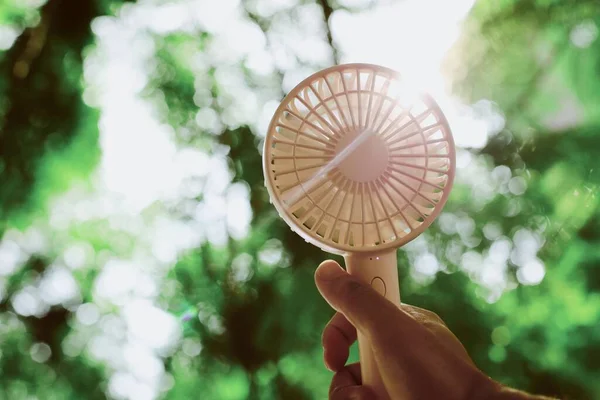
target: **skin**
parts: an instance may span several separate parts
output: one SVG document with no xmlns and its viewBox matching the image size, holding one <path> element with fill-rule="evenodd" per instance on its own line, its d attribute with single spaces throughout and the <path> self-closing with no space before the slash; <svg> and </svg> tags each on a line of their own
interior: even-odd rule
<svg viewBox="0 0 600 400">
<path fill-rule="evenodd" d="M 330 387 L 329 400 L 374 400 L 375 396 L 366 387 L 361 385 L 360 363 L 346 365 L 350 347 L 357 338 L 357 329 L 367 337 L 372 345 L 375 359 L 389 397 L 395 399 L 498 400 L 551 400 L 545 397 L 535 396 L 508 388 L 492 380 L 477 368 L 458 339 L 435 313 L 418 307 L 403 304 L 399 307 L 390 302 L 370 287 L 350 275 L 334 261 L 328 260 L 321 264 L 315 274 L 316 285 L 324 299 L 337 311 L 324 330 L 322 340 L 324 351 L 324 362 L 327 368 L 335 372 Z"/>
</svg>

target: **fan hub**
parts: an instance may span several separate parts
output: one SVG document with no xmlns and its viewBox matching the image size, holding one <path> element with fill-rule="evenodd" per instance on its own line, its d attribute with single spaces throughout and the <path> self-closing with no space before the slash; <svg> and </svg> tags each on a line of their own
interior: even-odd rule
<svg viewBox="0 0 600 400">
<path fill-rule="evenodd" d="M 380 178 L 385 171 L 388 165 L 389 157 L 387 146 L 380 136 L 375 134 L 368 130 L 355 130 L 346 132 L 343 137 L 339 140 L 335 150 L 335 155 L 343 158 L 338 167 L 339 171 L 348 179 L 357 182 L 365 183 L 368 182 L 374 182 Z"/>
</svg>

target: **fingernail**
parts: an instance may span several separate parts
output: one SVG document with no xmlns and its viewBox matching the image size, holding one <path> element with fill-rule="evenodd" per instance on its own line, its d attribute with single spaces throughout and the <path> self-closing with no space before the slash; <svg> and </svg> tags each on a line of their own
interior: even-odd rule
<svg viewBox="0 0 600 400">
<path fill-rule="evenodd" d="M 317 271 L 317 275 L 320 280 L 328 281 L 337 278 L 343 274 L 343 271 L 340 266 L 336 263 L 332 261 L 325 261 L 318 267 Z"/>
</svg>

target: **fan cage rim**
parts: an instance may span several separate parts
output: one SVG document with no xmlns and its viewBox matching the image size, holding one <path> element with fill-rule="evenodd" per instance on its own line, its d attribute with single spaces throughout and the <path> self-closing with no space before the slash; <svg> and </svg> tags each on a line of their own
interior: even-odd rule
<svg viewBox="0 0 600 400">
<path fill-rule="evenodd" d="M 381 253 L 394 248 L 399 248 L 409 243 L 430 227 L 440 214 L 446 204 L 454 183 L 456 164 L 456 157 L 455 144 L 452 131 L 446 116 L 437 102 L 429 93 L 419 91 L 419 97 L 424 99 L 440 119 L 441 124 L 447 133 L 449 167 L 447 181 L 440 199 L 436 204 L 433 210 L 421 224 L 404 236 L 380 245 L 372 246 L 353 246 L 341 244 L 334 245 L 328 241 L 317 239 L 313 232 L 308 232 L 306 227 L 296 221 L 282 201 L 276 194 L 272 177 L 269 171 L 271 148 L 277 121 L 285 108 L 298 93 L 320 77 L 324 79 L 329 73 L 337 71 L 342 72 L 349 69 L 369 69 L 373 71 L 383 71 L 389 75 L 391 79 L 396 79 L 402 83 L 401 74 L 397 71 L 384 66 L 368 63 L 347 63 L 332 66 L 316 72 L 301 81 L 281 100 L 270 121 L 264 143 L 262 161 L 266 187 L 271 201 L 280 216 L 286 223 L 291 230 L 300 236 L 307 242 L 329 253 L 343 256 L 355 253 L 367 254 L 372 253 Z"/>
</svg>

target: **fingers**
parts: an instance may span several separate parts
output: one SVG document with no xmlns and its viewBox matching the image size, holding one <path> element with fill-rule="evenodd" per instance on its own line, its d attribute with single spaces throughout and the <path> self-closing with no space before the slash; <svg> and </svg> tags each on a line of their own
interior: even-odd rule
<svg viewBox="0 0 600 400">
<path fill-rule="evenodd" d="M 342 369 L 348 360 L 349 354 L 349 349 L 356 340 L 357 336 L 356 328 L 348 321 L 344 315 L 338 312 L 332 318 L 324 329 L 322 337 L 322 343 L 324 350 L 324 362 L 327 368 L 332 371 L 338 371 Z M 401 304 L 402 309 L 414 318 L 419 323 L 437 335 L 450 336 L 459 345 L 456 349 L 458 352 L 467 353 L 458 341 L 446 327 L 444 322 L 439 316 L 431 311 L 407 304 Z"/>
<path fill-rule="evenodd" d="M 345 315 L 348 320 L 360 330 L 369 336 L 380 332 L 382 326 L 388 326 L 391 320 L 397 321 L 397 325 L 403 327 L 408 330 L 415 329 L 418 324 L 415 320 L 392 303 L 384 298 L 372 288 L 347 273 L 334 261 L 330 260 L 322 263 L 315 273 L 315 281 L 320 292 L 327 302 L 336 310 Z"/>
<path fill-rule="evenodd" d="M 357 337 L 356 328 L 348 321 L 344 315 L 337 312 L 324 329 L 322 337 L 322 343 L 324 350 L 324 361 L 327 368 L 333 371 L 339 371 L 344 367 L 349 355 L 349 347 L 353 344 Z"/>
<path fill-rule="evenodd" d="M 356 399 L 373 399 L 372 395 L 351 372 L 352 368 L 343 366 L 347 359 L 349 347 L 355 339 L 356 332 L 350 325 L 354 325 L 367 339 L 387 391 L 394 394 L 393 398 L 404 398 L 407 392 L 422 393 L 422 398 L 465 398 L 473 379 L 482 374 L 472 363 L 461 344 L 435 313 L 417 307 L 405 305 L 397 306 L 384 298 L 367 284 L 350 275 L 333 261 L 326 261 L 319 266 L 315 275 L 317 287 L 324 298 L 338 312 L 329 323 L 323 335 L 324 359 L 329 368 L 337 371 L 331 385 L 330 396 L 331 400 Z M 437 385 L 430 385 L 433 380 Z"/>
<path fill-rule="evenodd" d="M 329 400 L 373 400 L 373 395 L 368 388 L 361 386 L 362 382 L 360 372 L 360 364 L 357 363 L 346 366 L 335 374 L 332 380 L 329 392 Z"/>
</svg>

